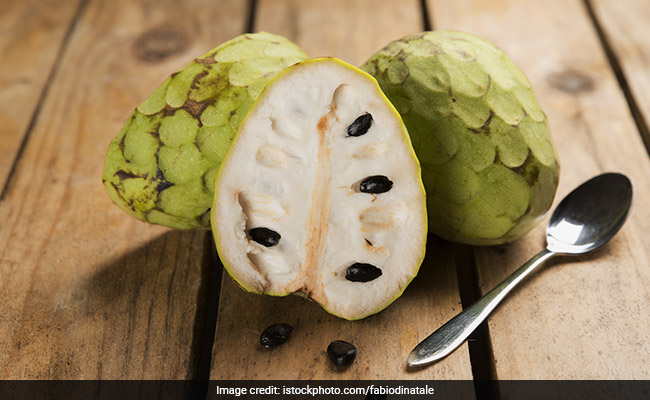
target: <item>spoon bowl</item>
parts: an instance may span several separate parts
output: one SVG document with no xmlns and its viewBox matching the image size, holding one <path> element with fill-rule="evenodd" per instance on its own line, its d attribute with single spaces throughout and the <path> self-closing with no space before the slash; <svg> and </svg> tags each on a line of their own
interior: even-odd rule
<svg viewBox="0 0 650 400">
<path fill-rule="evenodd" d="M 618 173 L 605 173 L 587 181 L 573 191 L 562 200 L 553 213 L 546 230 L 546 247 L 479 300 L 458 314 L 415 347 L 408 357 L 408 366 L 422 366 L 438 361 L 453 352 L 496 307 L 516 285 L 546 260 L 558 254 L 573 255 L 585 254 L 603 246 L 619 231 L 626 219 L 632 203 L 633 193 L 632 184 L 626 176 Z"/>
<path fill-rule="evenodd" d="M 609 241 L 618 231 L 624 223 L 632 203 L 633 192 L 630 180 L 624 175 L 617 173 L 604 173 L 584 183 L 562 200 L 553 213 L 547 228 L 547 249 L 559 254 L 583 254 L 597 249 Z"/>
</svg>

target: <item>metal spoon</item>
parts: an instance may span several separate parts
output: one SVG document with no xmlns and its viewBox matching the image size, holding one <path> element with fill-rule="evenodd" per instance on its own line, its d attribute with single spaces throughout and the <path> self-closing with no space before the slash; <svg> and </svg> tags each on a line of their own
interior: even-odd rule
<svg viewBox="0 0 650 400">
<path fill-rule="evenodd" d="M 616 234 L 623 224 L 631 206 L 633 193 L 631 181 L 625 176 L 617 173 L 605 173 L 585 182 L 563 199 L 552 215 L 546 231 L 546 248 L 532 258 L 497 286 L 469 307 L 458 314 L 415 347 L 408 357 L 408 366 L 421 366 L 435 362 L 447 356 L 463 343 L 470 334 L 496 307 L 515 286 L 546 260 L 556 255 L 580 255 L 596 250 L 606 243 Z"/>
</svg>

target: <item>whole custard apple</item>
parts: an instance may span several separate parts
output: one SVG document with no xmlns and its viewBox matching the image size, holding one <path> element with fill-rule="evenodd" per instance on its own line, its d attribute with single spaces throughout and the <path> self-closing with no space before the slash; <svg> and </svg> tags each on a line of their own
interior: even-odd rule
<svg viewBox="0 0 650 400">
<path fill-rule="evenodd" d="M 308 57 L 296 45 L 283 37 L 266 33 L 240 35 L 193 61 L 182 70 L 169 76 L 154 93 L 132 113 L 119 133 L 109 145 L 103 176 L 104 185 L 111 199 L 129 214 L 148 222 L 182 229 L 209 228 L 215 178 L 220 164 L 228 151 L 238 126 L 268 82 L 287 67 Z"/>
<path fill-rule="evenodd" d="M 448 240 L 475 245 L 492 245 L 505 243 L 521 237 L 539 223 L 553 201 L 559 178 L 559 166 L 546 117 L 533 93 L 529 80 L 504 52 L 487 41 L 470 34 L 453 31 L 436 31 L 411 35 L 391 43 L 370 58 L 361 68 L 376 78 L 384 92 L 401 114 L 422 167 L 423 179 L 426 189 L 430 231 Z"/>
</svg>

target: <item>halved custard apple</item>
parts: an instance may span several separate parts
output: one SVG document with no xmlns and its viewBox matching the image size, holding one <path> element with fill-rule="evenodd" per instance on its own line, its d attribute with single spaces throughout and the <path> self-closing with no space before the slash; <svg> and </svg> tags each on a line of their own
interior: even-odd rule
<svg viewBox="0 0 650 400">
<path fill-rule="evenodd" d="M 212 214 L 212 226 L 219 255 L 230 275 L 244 289 L 252 292 L 280 296 L 298 292 L 317 302 L 329 312 L 346 319 L 360 319 L 380 311 L 398 298 L 417 273 L 424 256 L 427 230 L 426 201 L 418 162 L 401 118 L 372 77 L 359 69 L 333 58 L 320 58 L 300 62 L 286 69 L 269 83 L 244 120 L 217 176 Z"/>
<path fill-rule="evenodd" d="M 193 61 L 180 71 L 167 78 L 158 89 L 131 114 L 120 132 L 109 144 L 102 180 L 112 201 L 132 216 L 147 222 L 182 229 L 209 229 L 210 207 L 213 201 L 214 182 L 219 167 L 235 135 L 237 127 L 269 81 L 289 65 L 309 58 L 295 44 L 281 36 L 262 32 L 241 35 L 226 42 Z"/>
</svg>

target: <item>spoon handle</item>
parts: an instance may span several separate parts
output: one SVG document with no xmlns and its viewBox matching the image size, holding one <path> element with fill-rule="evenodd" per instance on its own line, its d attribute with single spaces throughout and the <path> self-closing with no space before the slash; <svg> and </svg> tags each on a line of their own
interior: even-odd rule
<svg viewBox="0 0 650 400">
<path fill-rule="evenodd" d="M 538 266 L 556 254 L 545 248 L 515 271 L 507 278 L 477 301 L 454 317 L 417 345 L 409 355 L 408 360 L 409 366 L 422 366 L 440 360 L 448 355 L 461 345 L 480 323 L 484 321 L 487 317 L 514 287 Z"/>
</svg>

